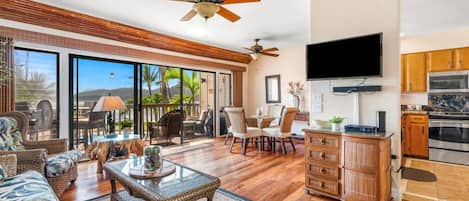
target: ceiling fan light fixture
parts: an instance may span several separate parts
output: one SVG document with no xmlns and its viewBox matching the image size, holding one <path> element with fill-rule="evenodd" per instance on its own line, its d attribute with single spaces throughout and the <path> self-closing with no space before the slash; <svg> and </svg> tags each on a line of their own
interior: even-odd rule
<svg viewBox="0 0 469 201">
<path fill-rule="evenodd" d="M 213 17 L 219 10 L 220 9 L 218 5 L 214 3 L 208 2 L 202 2 L 194 4 L 193 9 L 202 17 L 206 19 Z"/>
<path fill-rule="evenodd" d="M 257 53 L 251 53 L 250 55 L 253 60 L 257 60 L 259 56 L 259 54 Z"/>
</svg>

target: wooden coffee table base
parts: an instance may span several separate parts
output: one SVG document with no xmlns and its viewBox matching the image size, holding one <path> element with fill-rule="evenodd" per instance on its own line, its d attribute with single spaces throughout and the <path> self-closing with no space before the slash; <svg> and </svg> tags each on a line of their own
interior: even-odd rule
<svg viewBox="0 0 469 201">
<path fill-rule="evenodd" d="M 97 159 L 98 162 L 97 167 L 97 173 L 102 173 L 103 171 L 103 167 L 104 163 L 110 159 L 110 150 L 112 142 L 104 142 L 96 143 L 98 142 L 93 142 L 93 143 L 89 145 L 86 151 L 87 155 L 90 159 L 91 160 Z M 143 154 L 143 150 L 145 145 L 143 141 L 139 139 L 137 140 L 118 142 L 122 145 L 123 149 L 125 147 L 128 151 L 129 149 L 129 154 L 132 153 L 136 154 L 138 156 L 142 156 Z M 127 158 L 130 156 L 128 155 L 120 158 Z"/>
</svg>

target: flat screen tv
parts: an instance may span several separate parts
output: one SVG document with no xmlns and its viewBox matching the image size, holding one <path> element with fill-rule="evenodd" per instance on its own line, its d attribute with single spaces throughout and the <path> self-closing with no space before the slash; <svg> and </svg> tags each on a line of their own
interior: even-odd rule
<svg viewBox="0 0 469 201">
<path fill-rule="evenodd" d="M 357 78 L 380 77 L 382 76 L 382 33 L 369 35 L 314 44 L 308 45 L 306 49 L 306 57 L 307 55 L 306 68 L 307 80 L 329 80 L 334 79 Z"/>
</svg>

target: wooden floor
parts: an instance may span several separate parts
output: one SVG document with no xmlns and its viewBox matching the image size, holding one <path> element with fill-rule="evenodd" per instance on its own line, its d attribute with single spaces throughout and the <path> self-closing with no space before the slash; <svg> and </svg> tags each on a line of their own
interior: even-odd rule
<svg viewBox="0 0 469 201">
<path fill-rule="evenodd" d="M 275 153 L 268 151 L 260 153 L 250 145 L 246 157 L 240 154 L 241 150 L 239 144 L 235 145 L 234 153 L 229 153 L 229 146 L 223 144 L 223 139 L 218 139 L 213 142 L 213 146 L 177 154 L 165 157 L 170 160 L 179 163 L 220 178 L 222 183 L 220 187 L 253 200 L 278 201 L 317 201 L 330 200 L 322 197 L 313 197 L 305 194 L 303 189 L 304 185 L 304 147 L 302 142 L 297 142 L 297 152 L 292 152 L 291 146 L 287 146 L 288 154 L 282 155 L 280 149 Z M 110 185 L 105 176 L 96 174 L 96 162 L 80 163 L 78 168 L 79 176 L 75 184 L 64 193 L 60 200 L 67 201 L 78 200 L 82 201 L 110 193 Z"/>
</svg>

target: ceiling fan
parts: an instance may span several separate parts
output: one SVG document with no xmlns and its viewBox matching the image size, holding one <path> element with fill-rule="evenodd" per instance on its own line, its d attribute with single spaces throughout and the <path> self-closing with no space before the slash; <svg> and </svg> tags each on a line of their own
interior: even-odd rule
<svg viewBox="0 0 469 201">
<path fill-rule="evenodd" d="M 229 10 L 221 5 L 234 4 L 243 3 L 260 2 L 260 0 L 170 0 L 172 1 L 176 1 L 192 3 L 194 4 L 192 9 L 183 17 L 179 21 L 188 21 L 192 19 L 197 13 L 206 20 L 207 20 L 217 14 L 232 22 L 238 21 L 241 17 Z"/>
<path fill-rule="evenodd" d="M 275 47 L 271 48 L 265 49 L 259 43 L 259 41 L 262 39 L 255 39 L 255 45 L 254 45 L 249 48 L 243 48 L 250 51 L 251 53 L 250 52 L 251 57 L 256 61 L 259 55 L 259 54 L 268 56 L 277 57 L 280 55 L 276 53 L 272 53 L 272 52 L 279 51 L 279 49 Z"/>
</svg>

